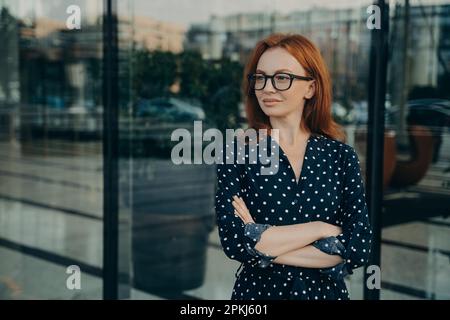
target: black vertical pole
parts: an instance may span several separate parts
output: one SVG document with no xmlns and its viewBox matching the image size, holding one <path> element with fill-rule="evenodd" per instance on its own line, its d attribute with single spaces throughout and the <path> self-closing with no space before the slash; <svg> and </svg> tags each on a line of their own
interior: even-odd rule
<svg viewBox="0 0 450 320">
<path fill-rule="evenodd" d="M 367 184 L 367 193 L 369 212 L 371 216 L 371 224 L 374 232 L 373 237 L 370 265 L 374 265 L 381 266 L 381 242 L 382 220 L 383 188 L 383 169 L 384 147 L 384 113 L 386 88 L 389 24 L 389 8 L 387 0 L 378 0 L 375 4 L 380 8 L 381 20 L 380 29 L 372 29 L 371 34 L 370 65 L 368 87 L 368 109 L 367 164 L 366 170 Z M 380 289 L 370 289 L 366 286 L 368 275 L 365 271 L 364 280 L 364 299 L 371 300 L 380 300 Z"/>
<path fill-rule="evenodd" d="M 117 16 L 117 0 L 104 0 L 103 39 L 103 181 L 104 183 L 103 192 L 103 299 L 118 299 L 118 61 Z"/>
</svg>

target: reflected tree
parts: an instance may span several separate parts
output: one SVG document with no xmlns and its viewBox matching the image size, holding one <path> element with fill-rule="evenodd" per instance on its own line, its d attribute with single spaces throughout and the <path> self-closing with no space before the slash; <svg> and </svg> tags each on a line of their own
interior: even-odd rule
<svg viewBox="0 0 450 320">
<path fill-rule="evenodd" d="M 174 53 L 170 52 L 156 50 L 151 52 L 143 49 L 139 50 L 136 50 L 133 55 L 133 85 L 134 97 L 146 98 L 146 99 L 155 97 L 166 96 L 170 95 L 170 87 L 175 81 L 177 68 L 176 57 Z"/>
</svg>

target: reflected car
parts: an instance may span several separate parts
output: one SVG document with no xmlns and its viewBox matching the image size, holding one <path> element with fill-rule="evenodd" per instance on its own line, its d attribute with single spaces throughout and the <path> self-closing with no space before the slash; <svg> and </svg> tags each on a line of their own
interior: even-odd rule
<svg viewBox="0 0 450 320">
<path fill-rule="evenodd" d="M 172 148 L 177 142 L 171 140 L 171 135 L 175 129 L 182 128 L 192 131 L 194 126 L 194 121 L 202 121 L 206 119 L 204 110 L 193 103 L 172 97 L 159 97 L 151 99 L 139 99 L 135 105 L 135 115 L 132 138 L 134 143 L 133 154 L 136 157 L 143 157 L 154 156 L 164 158 L 170 157 Z M 123 133 L 123 138 L 128 140 L 127 133 Z"/>
<path fill-rule="evenodd" d="M 166 98 L 162 97 L 151 99 L 140 99 L 136 105 L 136 117 L 151 118 L 155 120 L 166 122 L 190 122 L 196 120 L 205 120 L 205 114 L 202 108 L 177 98 L 171 97 Z"/>
<path fill-rule="evenodd" d="M 450 100 L 438 99 L 418 99 L 416 100 L 411 100 L 407 102 L 407 108 L 408 112 L 407 119 L 408 124 L 415 124 L 428 126 L 435 130 L 441 131 L 445 127 L 450 127 Z M 394 123 L 400 111 L 399 106 L 392 106 L 387 112 L 388 123 Z"/>
</svg>

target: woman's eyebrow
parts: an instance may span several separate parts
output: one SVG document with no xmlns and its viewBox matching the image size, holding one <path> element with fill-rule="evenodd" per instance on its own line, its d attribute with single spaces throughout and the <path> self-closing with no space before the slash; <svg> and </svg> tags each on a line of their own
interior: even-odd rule
<svg viewBox="0 0 450 320">
<path fill-rule="evenodd" d="M 276 70 L 274 73 L 286 71 L 289 72 L 293 72 L 289 69 L 278 69 L 280 70 Z M 265 74 L 267 73 L 262 70 L 258 69 L 256 71 L 257 73 L 261 73 Z"/>
</svg>

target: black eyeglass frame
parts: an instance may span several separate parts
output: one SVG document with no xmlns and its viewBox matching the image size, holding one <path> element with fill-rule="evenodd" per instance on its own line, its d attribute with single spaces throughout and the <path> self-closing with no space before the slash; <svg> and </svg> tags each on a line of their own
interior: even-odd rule
<svg viewBox="0 0 450 320">
<path fill-rule="evenodd" d="M 305 81 L 309 81 L 314 80 L 314 78 L 307 76 L 301 76 L 290 73 L 283 72 L 279 72 L 272 75 L 268 75 L 260 73 L 251 73 L 247 75 L 247 78 L 249 82 L 249 85 L 250 89 L 255 90 L 262 90 L 265 88 L 267 81 L 268 78 L 270 78 L 272 83 L 273 88 L 274 88 L 279 91 L 284 91 L 289 90 L 292 85 L 294 79 L 302 80 Z M 274 77 L 281 74 L 289 76 L 290 80 L 289 86 L 285 89 L 279 89 L 276 87 Z M 251 78 L 253 76 L 257 74 L 260 74 L 264 76 L 264 84 L 261 89 L 256 89 L 253 85 L 252 87 Z"/>
</svg>

